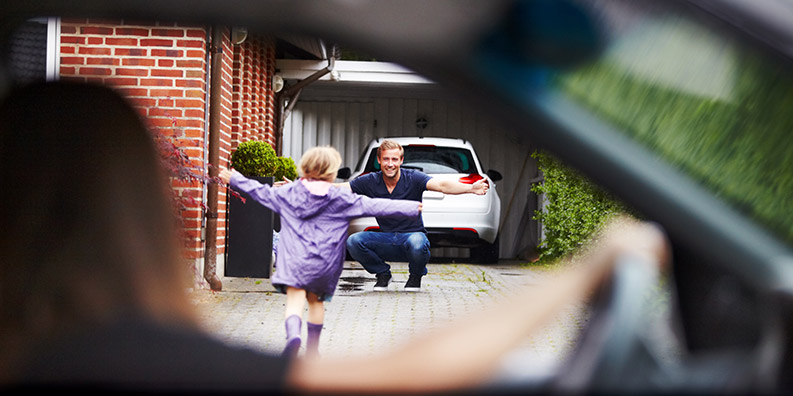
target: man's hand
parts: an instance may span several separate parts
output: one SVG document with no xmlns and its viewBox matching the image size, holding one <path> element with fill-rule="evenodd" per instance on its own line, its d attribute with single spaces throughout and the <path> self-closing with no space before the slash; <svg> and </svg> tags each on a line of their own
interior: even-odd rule
<svg viewBox="0 0 793 396">
<path fill-rule="evenodd" d="M 469 193 L 480 195 L 486 194 L 489 188 L 489 184 L 486 179 L 482 179 L 472 184 L 468 184 L 453 180 L 433 178 L 427 182 L 426 188 L 431 191 L 435 191 L 447 194 L 455 195 Z"/>
<path fill-rule="evenodd" d="M 478 195 L 485 195 L 487 192 L 489 188 L 489 184 L 486 179 L 482 179 L 473 183 L 471 192 Z"/>
</svg>

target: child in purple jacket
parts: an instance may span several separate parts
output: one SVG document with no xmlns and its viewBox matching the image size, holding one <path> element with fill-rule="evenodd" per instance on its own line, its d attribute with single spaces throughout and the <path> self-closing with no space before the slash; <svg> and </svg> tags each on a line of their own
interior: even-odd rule
<svg viewBox="0 0 793 396">
<path fill-rule="evenodd" d="M 342 161 L 339 153 L 333 147 L 315 147 L 305 153 L 300 161 L 301 180 L 274 188 L 246 178 L 236 171 L 222 170 L 219 176 L 234 189 L 248 194 L 256 201 L 278 213 L 281 219 L 281 228 L 276 257 L 276 270 L 271 280 L 275 288 L 286 295 L 285 325 L 287 337 L 284 355 L 296 356 L 301 344 L 302 312 L 307 301 L 308 307 L 306 352 L 308 356 L 317 356 L 319 340 L 324 320 L 324 301 L 330 301 L 342 272 L 349 221 L 353 218 L 371 216 L 419 216 L 422 204 L 415 201 L 383 199 L 375 199 L 355 194 L 347 189 L 332 186 Z"/>
</svg>

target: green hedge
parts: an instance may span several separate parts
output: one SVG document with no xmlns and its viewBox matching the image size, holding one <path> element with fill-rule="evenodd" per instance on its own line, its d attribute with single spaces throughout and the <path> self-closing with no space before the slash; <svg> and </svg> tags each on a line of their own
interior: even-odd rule
<svg viewBox="0 0 793 396">
<path fill-rule="evenodd" d="M 542 211 L 535 211 L 535 219 L 541 221 L 545 235 L 539 246 L 540 261 L 550 261 L 574 252 L 590 240 L 593 234 L 613 216 L 630 212 L 626 206 L 573 169 L 563 164 L 557 159 L 545 152 L 535 152 L 532 156 L 537 160 L 539 168 L 544 176 L 544 181 L 533 185 L 531 190 L 538 194 L 544 193 L 546 201 Z"/>
</svg>

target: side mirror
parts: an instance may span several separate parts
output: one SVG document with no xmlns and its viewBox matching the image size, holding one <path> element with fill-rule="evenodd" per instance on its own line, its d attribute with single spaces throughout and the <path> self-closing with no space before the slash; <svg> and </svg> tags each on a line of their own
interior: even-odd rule
<svg viewBox="0 0 793 396">
<path fill-rule="evenodd" d="M 494 182 L 499 181 L 503 179 L 503 176 L 497 171 L 490 169 L 492 170 L 488 170 L 486 173 L 490 179 L 494 181 Z"/>
<path fill-rule="evenodd" d="M 337 178 L 342 179 L 349 179 L 351 175 L 351 169 L 348 167 L 344 167 L 339 169 L 337 174 Z"/>
</svg>

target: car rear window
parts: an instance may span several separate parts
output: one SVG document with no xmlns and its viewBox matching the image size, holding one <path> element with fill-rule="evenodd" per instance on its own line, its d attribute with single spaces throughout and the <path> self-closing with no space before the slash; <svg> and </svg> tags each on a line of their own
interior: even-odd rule
<svg viewBox="0 0 793 396">
<path fill-rule="evenodd" d="M 402 166 L 404 168 L 417 169 L 425 173 L 436 174 L 478 173 L 471 151 L 464 148 L 448 147 L 429 145 L 407 145 L 403 147 L 405 151 L 404 160 Z M 379 171 L 380 167 L 376 157 L 378 149 L 374 148 L 369 155 L 364 172 L 370 172 Z"/>
<path fill-rule="evenodd" d="M 650 149 L 740 211 L 771 229 L 789 243 L 793 242 L 793 148 L 790 138 L 793 124 L 793 68 L 790 60 L 733 38 L 680 14 L 663 2 L 647 1 L 596 1 L 599 17 L 608 29 L 609 45 L 604 54 L 593 64 L 555 76 L 556 86 L 564 95 Z"/>
</svg>

